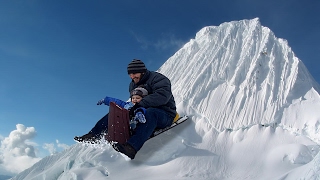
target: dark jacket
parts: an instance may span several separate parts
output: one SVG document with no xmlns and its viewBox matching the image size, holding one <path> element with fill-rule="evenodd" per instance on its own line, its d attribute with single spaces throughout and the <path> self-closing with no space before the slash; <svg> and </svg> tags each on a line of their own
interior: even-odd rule
<svg viewBox="0 0 320 180">
<path fill-rule="evenodd" d="M 171 116 L 174 118 L 176 115 L 176 107 L 174 98 L 172 94 L 171 87 L 171 83 L 169 79 L 165 76 L 157 72 L 149 71 L 147 70 L 140 81 L 139 81 L 136 85 L 132 79 L 132 81 L 129 86 L 129 92 L 141 85 L 148 90 L 148 95 L 142 99 L 139 105 L 143 106 L 144 108 L 148 108 L 152 107 L 161 109 L 165 111 Z"/>
</svg>

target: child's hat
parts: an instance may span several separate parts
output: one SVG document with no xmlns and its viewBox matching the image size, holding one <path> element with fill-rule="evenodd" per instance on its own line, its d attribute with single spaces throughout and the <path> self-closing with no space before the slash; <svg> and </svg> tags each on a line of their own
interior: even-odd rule
<svg viewBox="0 0 320 180">
<path fill-rule="evenodd" d="M 131 91 L 130 96 L 131 97 L 134 95 L 138 95 L 142 97 L 144 97 L 148 95 L 148 91 L 144 88 L 142 87 L 139 87 L 135 88 L 135 89 Z"/>
</svg>

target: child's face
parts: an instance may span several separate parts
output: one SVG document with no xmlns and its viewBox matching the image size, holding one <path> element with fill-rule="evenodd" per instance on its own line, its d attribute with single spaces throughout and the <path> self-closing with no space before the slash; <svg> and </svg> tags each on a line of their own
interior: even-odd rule
<svg viewBox="0 0 320 180">
<path fill-rule="evenodd" d="M 139 103 L 142 99 L 142 97 L 138 95 L 133 95 L 131 98 L 131 102 L 134 104 Z"/>
</svg>

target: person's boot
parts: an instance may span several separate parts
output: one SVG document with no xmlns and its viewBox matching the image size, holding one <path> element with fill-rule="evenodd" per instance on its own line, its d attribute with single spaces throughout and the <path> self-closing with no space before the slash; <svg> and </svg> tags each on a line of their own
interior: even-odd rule
<svg viewBox="0 0 320 180">
<path fill-rule="evenodd" d="M 83 143 L 81 142 L 84 142 L 95 143 L 98 139 L 96 136 L 90 133 L 89 133 L 87 134 L 86 134 L 82 136 L 75 136 L 74 139 L 75 141 Z"/>
<path fill-rule="evenodd" d="M 122 144 L 118 143 L 116 144 L 113 145 L 113 146 L 115 150 L 126 155 L 127 156 L 131 159 L 135 159 L 134 158 L 137 152 L 130 144 L 126 143 Z"/>
</svg>

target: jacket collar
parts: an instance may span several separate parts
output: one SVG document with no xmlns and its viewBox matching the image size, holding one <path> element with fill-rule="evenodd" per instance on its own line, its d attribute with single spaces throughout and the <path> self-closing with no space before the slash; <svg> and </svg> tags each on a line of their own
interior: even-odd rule
<svg viewBox="0 0 320 180">
<path fill-rule="evenodd" d="M 144 74 L 140 80 L 137 84 L 135 84 L 136 87 L 140 85 L 145 84 L 148 79 L 150 75 L 150 71 L 148 69 Z M 133 79 L 132 82 L 134 83 Z"/>
</svg>

